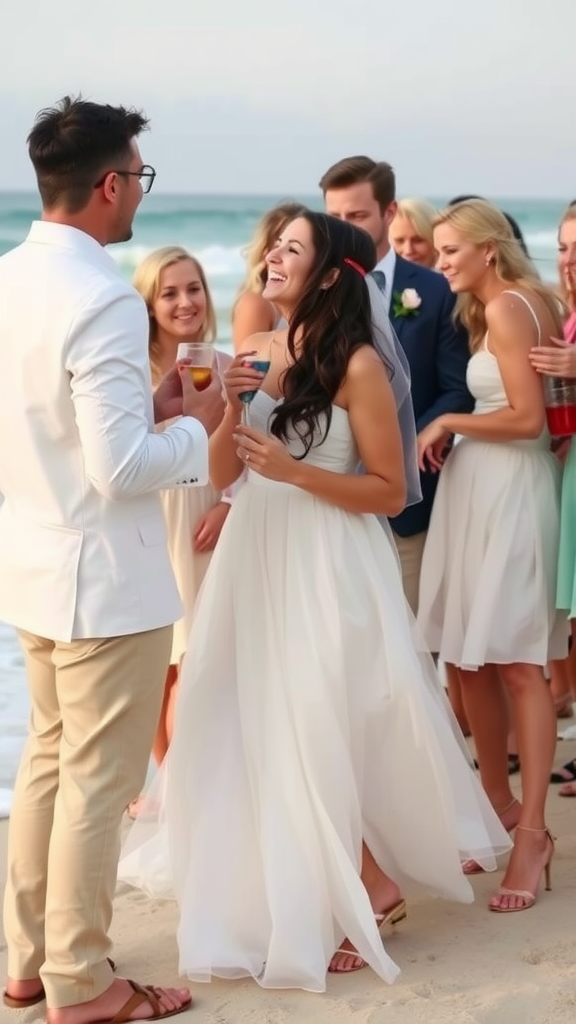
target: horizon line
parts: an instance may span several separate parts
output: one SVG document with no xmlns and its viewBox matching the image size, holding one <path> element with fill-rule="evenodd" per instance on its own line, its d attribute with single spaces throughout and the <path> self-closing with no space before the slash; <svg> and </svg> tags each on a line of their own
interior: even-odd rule
<svg viewBox="0 0 576 1024">
<path fill-rule="evenodd" d="M 233 198 L 242 199 L 259 198 L 282 199 L 290 196 L 302 198 L 322 198 L 318 193 L 310 193 L 303 191 L 290 192 L 289 190 L 236 192 L 216 191 L 158 191 L 150 192 L 151 198 Z M 507 201 L 559 201 L 568 202 L 563 194 L 506 194 L 492 194 L 488 193 L 486 198 Z M 35 189 L 14 187 L 0 187 L 0 195 L 23 195 L 40 197 Z M 436 200 L 445 201 L 443 197 L 423 194 L 422 197 L 432 201 Z"/>
</svg>

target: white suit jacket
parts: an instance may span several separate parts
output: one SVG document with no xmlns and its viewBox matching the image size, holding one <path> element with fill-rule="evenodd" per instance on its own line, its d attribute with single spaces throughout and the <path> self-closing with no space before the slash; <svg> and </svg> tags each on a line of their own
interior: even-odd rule
<svg viewBox="0 0 576 1024">
<path fill-rule="evenodd" d="M 199 421 L 184 416 L 162 433 L 154 432 L 152 392 L 148 356 L 148 315 L 141 297 L 121 276 L 111 256 L 90 236 L 74 227 L 35 221 L 26 242 L 0 258 L 0 492 L 5 499 L 0 509 L 0 619 L 46 638 L 67 642 L 77 638 L 110 637 L 146 631 L 170 624 L 182 614 L 181 604 L 168 556 L 166 531 L 158 490 L 208 482 L 207 435 Z"/>
</svg>

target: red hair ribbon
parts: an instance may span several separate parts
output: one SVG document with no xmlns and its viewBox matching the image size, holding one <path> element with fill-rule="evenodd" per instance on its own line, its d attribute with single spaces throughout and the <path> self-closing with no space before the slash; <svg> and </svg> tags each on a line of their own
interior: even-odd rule
<svg viewBox="0 0 576 1024">
<path fill-rule="evenodd" d="M 363 277 L 367 276 L 366 275 L 366 271 L 359 263 L 354 260 L 350 258 L 344 258 L 343 262 L 352 268 L 357 272 Z"/>
</svg>

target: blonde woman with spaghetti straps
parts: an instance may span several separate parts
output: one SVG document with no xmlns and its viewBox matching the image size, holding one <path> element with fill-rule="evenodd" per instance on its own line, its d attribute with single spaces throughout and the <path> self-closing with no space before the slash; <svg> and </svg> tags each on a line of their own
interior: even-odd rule
<svg viewBox="0 0 576 1024">
<path fill-rule="evenodd" d="M 278 326 L 281 320 L 281 315 L 273 302 L 263 295 L 267 279 L 267 270 L 266 255 L 272 249 L 287 223 L 301 214 L 304 208 L 299 203 L 288 202 L 276 205 L 265 214 L 257 224 L 253 237 L 245 252 L 247 264 L 246 276 L 232 310 L 232 338 L 234 349 L 237 354 L 243 350 L 246 339 L 257 333 L 272 331 Z"/>
<path fill-rule="evenodd" d="M 556 715 L 543 670 L 549 660 L 567 655 L 567 619 L 555 610 L 560 498 L 560 465 L 550 450 L 550 438 L 546 429 L 542 382 L 529 360 L 530 349 L 562 330 L 558 299 L 541 281 L 520 248 L 504 215 L 485 200 L 461 201 L 437 216 L 434 234 L 440 268 L 459 297 L 457 308 L 469 332 L 472 354 L 468 369 L 468 385 L 476 400 L 473 414 L 444 415 L 423 430 L 419 438 L 420 460 L 441 472 L 423 564 L 419 621 L 427 643 L 442 659 L 458 666 L 467 716 L 475 741 L 482 782 L 505 828 L 516 830 L 514 847 L 500 891 L 490 900 L 489 909 L 500 912 L 522 911 L 534 905 L 542 872 L 548 882 L 554 843 L 545 826 L 545 803 L 556 738 Z M 508 780 L 506 709 L 499 675 L 512 698 L 521 766 L 522 806 L 514 799 Z M 445 449 L 455 433 L 464 437 L 445 459 Z M 475 874 L 479 866 L 467 861 L 464 872 Z"/>
</svg>

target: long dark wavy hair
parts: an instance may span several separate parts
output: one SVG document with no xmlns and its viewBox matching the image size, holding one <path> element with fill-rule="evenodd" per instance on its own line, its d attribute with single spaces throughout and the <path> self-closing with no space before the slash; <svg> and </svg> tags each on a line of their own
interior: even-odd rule
<svg viewBox="0 0 576 1024">
<path fill-rule="evenodd" d="M 282 377 L 283 403 L 276 407 L 271 426 L 271 433 L 284 441 L 294 430 L 304 445 L 303 459 L 313 445 L 322 443 L 330 427 L 333 401 L 345 378 L 349 361 L 354 351 L 360 346 L 374 344 L 369 293 L 362 272 L 349 265 L 345 260 L 350 259 L 367 273 L 376 265 L 376 251 L 373 241 L 366 232 L 342 220 L 324 214 L 306 210 L 300 216 L 310 224 L 315 254 L 314 264 L 303 293 L 291 316 L 287 341 L 288 351 L 293 361 Z M 335 282 L 327 288 L 320 287 L 334 268 L 340 272 Z M 324 414 L 325 428 L 319 437 L 320 421 Z M 298 352 L 295 342 L 299 338 Z"/>
</svg>

